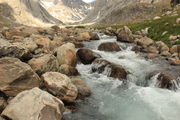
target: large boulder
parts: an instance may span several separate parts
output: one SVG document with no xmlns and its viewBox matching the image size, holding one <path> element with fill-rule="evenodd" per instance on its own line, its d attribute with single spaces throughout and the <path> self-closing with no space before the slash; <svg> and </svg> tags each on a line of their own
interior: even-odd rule
<svg viewBox="0 0 180 120">
<path fill-rule="evenodd" d="M 48 93 L 39 89 L 40 88 L 32 88 L 34 89 L 24 91 L 20 93 L 14 98 L 11 100 L 9 104 L 2 113 L 2 116 L 4 116 L 10 119 L 15 120 L 61 120 L 64 110 L 64 105 L 62 101 Z"/>
<path fill-rule="evenodd" d="M 37 74 L 33 71 L 29 65 L 20 61 L 19 59 L 15 58 L 5 57 L 0 59 L 0 91 L 4 92 L 7 96 L 15 96 L 20 92 L 25 90 L 30 89 L 34 87 L 38 87 L 39 85 L 40 79 Z"/>
<path fill-rule="evenodd" d="M 124 26 L 124 27 L 118 30 L 117 31 L 117 41 L 126 42 L 130 43 L 134 42 L 134 38 L 132 33 L 130 29 L 126 26 Z"/>
<path fill-rule="evenodd" d="M 57 58 L 60 65 L 65 64 L 75 67 L 76 65 L 77 60 L 76 56 L 76 52 L 74 44 L 70 43 L 67 43 L 63 45 L 58 48 L 57 49 Z"/>
<path fill-rule="evenodd" d="M 104 43 L 103 43 L 98 46 L 98 50 L 103 51 L 109 51 L 107 52 L 112 51 L 120 51 L 121 50 L 117 42 L 106 42 Z"/>
<path fill-rule="evenodd" d="M 80 41 L 87 41 L 91 39 L 91 37 L 89 33 L 87 32 L 80 32 L 82 33 L 78 33 L 77 40 Z"/>
<path fill-rule="evenodd" d="M 37 58 L 34 58 L 28 61 L 28 63 L 34 71 L 40 75 L 46 72 L 54 71 L 54 72 L 58 71 L 60 66 L 59 65 L 57 59 L 54 55 L 50 54 L 46 54 L 44 55 L 43 55 Z"/>
<path fill-rule="evenodd" d="M 85 99 L 83 98 L 87 97 L 91 95 L 91 91 L 83 80 L 81 80 L 81 78 L 77 76 L 73 76 L 72 78 L 71 76 L 71 80 L 73 84 L 77 87 L 78 91 L 78 98 L 81 99 Z"/>
<path fill-rule="evenodd" d="M 23 60 L 24 59 L 28 59 L 32 58 L 32 56 L 29 51 L 29 50 L 20 45 L 12 44 L 9 42 L 5 40 L 1 39 L 0 40 L 0 57 L 7 57 L 5 56 L 10 57 L 15 57 Z"/>
<path fill-rule="evenodd" d="M 100 58 L 101 56 L 98 54 L 94 52 L 89 49 L 86 49 L 82 48 L 83 49 L 79 49 L 77 52 L 77 55 L 80 60 L 83 64 L 91 64 L 96 58 Z"/>
<path fill-rule="evenodd" d="M 160 73 L 157 78 L 158 81 L 157 82 L 156 86 L 160 88 L 164 88 L 172 90 L 177 90 L 178 89 L 176 85 L 175 84 L 176 77 L 173 76 L 173 75 L 166 73 Z"/>
<path fill-rule="evenodd" d="M 63 74 L 56 72 L 48 72 L 44 74 L 43 73 L 42 78 L 43 82 L 42 87 L 49 92 L 60 99 L 66 102 L 75 102 L 75 101 L 77 97 L 78 91 L 75 85 L 73 85 L 70 78 Z"/>
<path fill-rule="evenodd" d="M 89 32 L 90 38 L 90 40 L 100 40 L 100 39 L 97 33 Z"/>
<path fill-rule="evenodd" d="M 127 77 L 128 72 L 120 65 L 115 64 L 110 62 L 106 60 L 101 58 L 96 58 L 98 59 L 94 60 L 92 68 L 92 72 L 96 72 L 104 74 L 110 77 L 117 78 L 121 80 L 124 79 L 128 78 Z"/>
</svg>

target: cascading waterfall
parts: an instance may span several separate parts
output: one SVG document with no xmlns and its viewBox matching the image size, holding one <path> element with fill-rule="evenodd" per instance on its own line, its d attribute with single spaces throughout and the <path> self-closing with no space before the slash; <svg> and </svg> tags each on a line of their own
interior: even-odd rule
<svg viewBox="0 0 180 120">
<path fill-rule="evenodd" d="M 92 96 L 83 101 L 78 101 L 79 108 L 77 112 L 65 115 L 65 120 L 180 120 L 180 97 L 179 84 L 180 78 L 173 81 L 174 88 L 177 88 L 176 92 L 165 89 L 157 88 L 157 82 L 158 74 L 149 79 L 146 77 L 151 73 L 158 70 L 158 66 L 147 60 L 137 55 L 135 52 L 131 51 L 132 45 L 128 44 L 119 43 L 119 44 L 123 50 L 119 52 L 106 52 L 97 50 L 98 45 L 104 42 L 116 41 L 116 38 L 110 38 L 104 35 L 101 35 L 101 40 L 88 42 L 85 43 L 85 47 L 90 49 L 99 54 L 105 59 L 109 61 L 120 65 L 124 67 L 130 73 L 127 78 L 127 83 L 125 84 L 120 80 L 109 77 L 108 76 L 111 70 L 108 66 L 104 72 L 105 73 L 100 74 L 91 72 L 91 68 L 96 65 L 88 65 L 78 64 L 77 68 L 80 73 L 82 78 L 92 90 Z"/>
</svg>

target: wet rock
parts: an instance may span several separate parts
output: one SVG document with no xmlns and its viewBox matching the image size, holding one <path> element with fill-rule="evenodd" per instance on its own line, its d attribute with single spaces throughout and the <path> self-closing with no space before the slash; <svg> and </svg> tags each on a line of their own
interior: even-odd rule
<svg viewBox="0 0 180 120">
<path fill-rule="evenodd" d="M 79 75 L 79 74 L 78 70 L 74 67 L 70 66 L 66 64 L 64 64 L 60 66 L 59 71 L 60 73 L 70 76 L 74 76 Z"/>
<path fill-rule="evenodd" d="M 160 88 L 164 88 L 172 90 L 176 90 L 177 89 L 174 84 L 173 81 L 173 80 L 177 80 L 176 79 L 173 75 L 166 73 L 161 73 L 159 74 L 157 80 L 158 78 L 158 82 L 156 86 Z"/>
<path fill-rule="evenodd" d="M 89 33 L 87 32 L 81 32 L 83 33 L 78 33 L 77 40 L 80 41 L 87 41 L 91 39 L 91 37 Z"/>
<path fill-rule="evenodd" d="M 5 40 L 1 39 L 0 40 L 0 57 L 7 57 L 5 56 L 10 57 L 15 57 L 23 60 L 23 59 L 27 60 L 32 58 L 32 54 L 30 53 L 28 49 L 26 49 L 19 45 L 14 45 Z"/>
<path fill-rule="evenodd" d="M 78 98 L 80 99 L 84 99 L 85 97 L 89 97 L 91 95 L 91 91 L 89 87 L 88 89 L 88 87 L 84 81 L 79 78 L 81 77 L 77 77 L 73 76 L 72 78 L 71 76 L 71 80 L 73 84 L 77 87 L 78 91 Z"/>
<path fill-rule="evenodd" d="M 69 65 L 73 67 L 75 67 L 77 62 L 76 53 L 75 47 L 74 44 L 70 43 L 67 43 L 63 45 L 58 48 L 57 49 L 57 57 L 59 64 L 60 65 L 65 64 Z"/>
<path fill-rule="evenodd" d="M 117 31 L 117 41 L 126 42 L 133 43 L 134 42 L 134 38 L 132 33 L 130 29 L 126 26 L 124 26 L 124 27 Z"/>
<path fill-rule="evenodd" d="M 77 54 L 78 57 L 83 64 L 91 64 L 96 58 L 100 58 L 101 56 L 98 54 L 94 52 L 89 49 L 79 49 L 76 54 Z"/>
<path fill-rule="evenodd" d="M 75 102 L 75 101 L 77 97 L 78 91 L 76 87 L 76 86 L 73 85 L 70 78 L 63 74 L 56 72 L 48 72 L 42 75 L 43 84 L 43 88 L 44 88 L 49 92 L 60 99 L 66 102 Z"/>
<path fill-rule="evenodd" d="M 178 65 L 176 66 L 180 65 L 180 59 L 178 58 L 169 58 L 168 61 L 169 61 L 171 65 Z"/>
<path fill-rule="evenodd" d="M 92 68 L 92 72 L 96 72 L 104 74 L 110 77 L 117 78 L 121 80 L 124 79 L 126 79 L 128 72 L 120 65 L 115 64 L 110 62 L 106 60 L 101 58 L 96 58 L 98 59 L 94 60 Z"/>
<path fill-rule="evenodd" d="M 7 105 L 7 104 L 6 100 L 2 97 L 0 97 L 0 113 L 4 110 Z M 0 118 L 0 120 L 1 120 L 1 119 Z"/>
<path fill-rule="evenodd" d="M 121 51 L 121 50 L 117 42 L 106 42 L 104 43 L 103 43 L 98 46 L 98 50 L 105 51 L 109 51 L 107 52 L 114 51 Z"/>
<path fill-rule="evenodd" d="M 91 36 L 90 40 L 100 40 L 100 39 L 97 33 L 89 32 L 90 38 Z"/>
<path fill-rule="evenodd" d="M 137 44 L 138 45 L 145 47 L 153 44 L 155 42 L 153 40 L 147 37 L 143 37 L 139 39 L 136 39 L 135 41 Z"/>
<path fill-rule="evenodd" d="M 9 104 L 2 113 L 2 115 L 10 119 L 15 120 L 61 120 L 64 110 L 64 105 L 62 101 L 46 92 L 41 90 L 38 88 L 32 88 L 34 89 L 24 91 L 20 93 L 14 98 L 11 100 Z"/>
<path fill-rule="evenodd" d="M 38 87 L 39 85 L 40 79 L 36 73 L 32 70 L 30 66 L 25 63 L 21 62 L 19 59 L 15 58 L 5 57 L 0 59 L 0 91 L 4 92 L 7 96 L 15 96 L 20 92 L 25 90 L 30 89 L 34 87 Z"/>
<path fill-rule="evenodd" d="M 59 65 L 57 59 L 54 55 L 50 54 L 47 54 L 43 55 L 37 58 L 34 58 L 28 61 L 28 63 L 34 71 L 40 75 L 46 72 L 54 71 L 55 72 L 59 70 Z"/>
</svg>

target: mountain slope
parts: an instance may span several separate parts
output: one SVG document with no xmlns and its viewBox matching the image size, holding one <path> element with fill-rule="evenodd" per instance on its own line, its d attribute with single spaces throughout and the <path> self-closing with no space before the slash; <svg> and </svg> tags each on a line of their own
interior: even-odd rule
<svg viewBox="0 0 180 120">
<path fill-rule="evenodd" d="M 42 5 L 43 5 L 50 14 L 55 17 L 62 21 L 64 23 L 68 24 L 81 21 L 86 17 L 87 13 L 89 10 L 90 6 L 86 3 L 81 0 L 41 0 Z"/>
<path fill-rule="evenodd" d="M 132 21 L 133 20 L 138 20 L 145 19 L 149 18 L 157 13 L 162 10 L 164 6 L 170 6 L 170 0 L 96 0 L 96 2 L 92 4 L 94 4 L 94 8 L 88 15 L 84 22 L 92 22 L 92 21 L 100 24 L 104 24 L 123 23 L 127 23 Z"/>
</svg>

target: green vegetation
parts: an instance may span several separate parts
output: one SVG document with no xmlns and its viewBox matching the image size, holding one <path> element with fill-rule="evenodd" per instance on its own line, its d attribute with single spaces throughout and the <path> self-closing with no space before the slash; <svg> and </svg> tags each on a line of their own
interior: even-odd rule
<svg viewBox="0 0 180 120">
<path fill-rule="evenodd" d="M 174 35 L 180 35 L 180 24 L 176 24 L 177 17 L 178 18 L 180 18 L 180 10 L 179 12 L 178 10 L 179 16 L 165 16 L 160 18 L 162 19 L 154 20 L 147 20 L 142 22 L 125 25 L 127 26 L 131 29 L 133 33 L 134 33 L 143 29 L 148 28 L 149 28 L 149 30 L 148 37 L 149 37 L 154 40 L 157 41 L 162 41 L 168 44 L 169 44 L 169 36 Z M 124 25 L 115 25 L 111 26 L 99 26 L 94 29 L 104 29 L 108 27 L 112 27 L 114 29 L 118 29 L 122 27 Z M 179 40 L 174 43 L 176 44 L 180 44 L 180 40 Z M 164 32 L 168 32 L 167 33 L 163 35 Z"/>
<path fill-rule="evenodd" d="M 164 16 L 166 17 L 162 17 L 161 19 L 149 21 L 145 21 L 140 23 L 131 24 L 127 26 L 134 32 L 144 29 L 148 27 L 150 28 L 149 31 L 148 37 L 149 37 L 156 41 L 162 41 L 168 44 L 170 34 L 171 35 L 179 35 L 180 33 L 180 25 L 176 24 L 176 19 L 180 17 L 180 16 Z M 168 32 L 164 35 L 161 35 L 166 31 Z M 176 41 L 176 44 L 180 43 L 180 41 Z"/>
<path fill-rule="evenodd" d="M 83 29 L 87 27 L 85 26 L 66 26 L 66 28 L 82 28 Z"/>
</svg>

